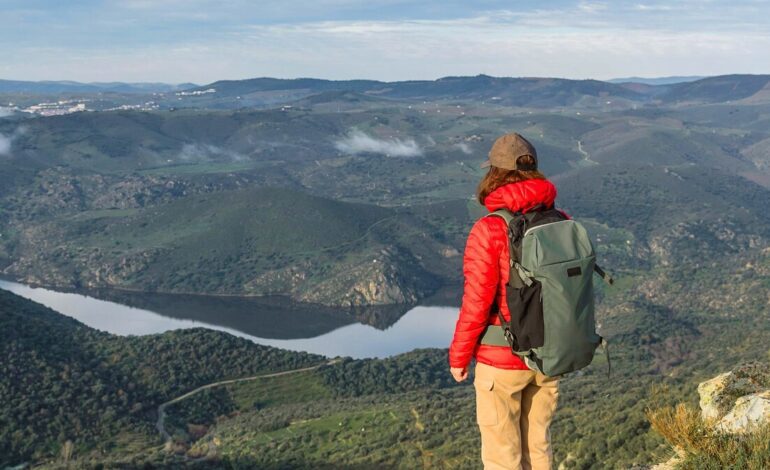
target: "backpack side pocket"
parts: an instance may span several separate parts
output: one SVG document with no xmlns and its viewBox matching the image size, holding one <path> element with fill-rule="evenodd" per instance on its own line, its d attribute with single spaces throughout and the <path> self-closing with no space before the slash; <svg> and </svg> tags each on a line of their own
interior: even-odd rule
<svg viewBox="0 0 770 470">
<path fill-rule="evenodd" d="M 534 279 L 530 286 L 525 285 L 520 288 L 515 288 L 510 285 L 506 287 L 506 298 L 508 309 L 510 313 L 510 328 L 516 340 L 517 351 L 524 351 L 544 345 L 544 327 L 542 293 L 542 284 Z"/>
</svg>

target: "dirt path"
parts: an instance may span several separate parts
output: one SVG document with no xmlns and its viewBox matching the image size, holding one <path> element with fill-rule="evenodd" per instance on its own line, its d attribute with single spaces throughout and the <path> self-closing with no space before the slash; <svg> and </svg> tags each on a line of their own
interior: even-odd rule
<svg viewBox="0 0 770 470">
<path fill-rule="evenodd" d="M 577 141 L 578 145 L 578 150 L 581 155 L 583 155 L 584 159 L 583 161 L 587 163 L 592 165 L 596 165 L 600 163 L 590 159 L 590 157 L 589 153 L 584 150 L 582 146 L 582 141 L 579 140 Z"/>
<path fill-rule="evenodd" d="M 157 410 L 158 418 L 156 422 L 156 428 L 163 437 L 166 442 L 171 441 L 172 437 L 165 428 L 166 409 L 168 406 L 183 400 L 204 390 L 224 385 L 240 382 L 251 381 L 265 378 L 269 378 L 298 373 L 317 369 L 326 365 L 332 365 L 340 361 L 337 358 L 324 363 L 313 366 L 297 369 L 253 376 L 241 378 L 224 380 L 207 384 L 199 387 L 191 391 L 170 400 L 158 406 Z"/>
</svg>

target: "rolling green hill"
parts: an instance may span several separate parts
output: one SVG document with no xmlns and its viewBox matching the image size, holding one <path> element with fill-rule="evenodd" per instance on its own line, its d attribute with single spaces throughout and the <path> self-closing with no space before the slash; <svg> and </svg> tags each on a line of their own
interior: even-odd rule
<svg viewBox="0 0 770 470">
<path fill-rule="evenodd" d="M 4 272 L 41 284 L 52 284 L 64 287 L 112 287 L 148 291 L 242 295 L 283 294 L 305 302 L 348 306 L 414 302 L 429 293 L 446 279 L 457 258 L 451 256 L 451 247 L 434 235 L 435 230 L 428 222 L 405 211 L 364 204 L 344 203 L 311 196 L 287 188 L 246 188 L 181 198 L 168 203 L 142 208 L 81 211 L 67 218 L 54 217 L 35 224 L 24 223 L 14 240 L 7 238 L 9 258 L 13 260 Z M 56 243 L 57 249 L 41 251 L 33 248 L 41 243 Z"/>
<path fill-rule="evenodd" d="M 663 97 L 665 101 L 694 102 L 715 102 L 734 101 L 752 96 L 767 86 L 770 82 L 770 76 L 766 75 L 723 75 L 725 76 L 708 77 L 700 80 L 672 85 Z"/>
<path fill-rule="evenodd" d="M 765 207 L 770 197 L 770 190 L 735 175 L 695 165 L 665 166 L 659 167 L 647 165 L 631 168 L 615 165 L 604 165 L 579 171 L 558 181 L 562 205 L 579 217 L 595 218 L 612 226 L 632 231 L 637 237 L 649 240 L 683 225 L 698 225 L 710 231 L 731 230 L 731 234 L 717 234 L 715 238 L 724 238 L 725 245 L 718 247 L 739 249 L 743 239 L 743 248 L 748 247 L 748 240 L 751 236 L 767 240 L 770 235 L 770 227 L 764 215 Z"/>
</svg>

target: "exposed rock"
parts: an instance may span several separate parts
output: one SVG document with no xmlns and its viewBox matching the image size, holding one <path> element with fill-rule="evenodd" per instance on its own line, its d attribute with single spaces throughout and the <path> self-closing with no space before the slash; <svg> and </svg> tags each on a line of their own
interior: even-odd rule
<svg viewBox="0 0 770 470">
<path fill-rule="evenodd" d="M 703 383 L 699 384 L 698 389 L 700 400 L 699 404 L 704 418 L 708 420 L 715 420 L 719 418 L 727 405 L 721 401 L 722 397 L 722 393 L 727 387 L 729 380 L 733 372 L 727 372 Z"/>
<path fill-rule="evenodd" d="M 706 424 L 705 428 L 698 423 L 698 439 L 705 436 L 717 443 L 729 434 L 740 434 L 751 433 L 759 426 L 770 423 L 770 363 L 751 362 L 737 367 L 731 371 L 699 384 L 698 389 L 702 417 Z M 649 470 L 673 470 L 692 453 L 703 453 L 703 448 L 689 444 L 687 449 L 679 448 L 671 437 L 663 435 L 674 447 L 676 453 L 669 461 L 649 467 Z M 683 429 L 681 422 L 673 424 L 672 429 Z M 677 442 L 681 443 L 693 438 L 693 433 Z M 745 436 L 734 436 L 734 438 L 742 438 Z"/>
<path fill-rule="evenodd" d="M 770 390 L 741 397 L 736 400 L 735 405 L 730 412 L 721 419 L 717 425 L 717 428 L 730 433 L 738 433 L 745 432 L 753 427 L 762 423 L 770 421 Z"/>
<path fill-rule="evenodd" d="M 342 263 L 320 281 L 311 285 L 304 285 L 293 296 L 296 300 L 327 305 L 352 306 L 399 304 L 415 303 L 436 286 L 432 286 L 428 280 L 432 277 L 424 272 L 410 254 L 391 246 L 381 251 L 378 256 L 353 263 Z"/>
<path fill-rule="evenodd" d="M 727 414 L 736 404 L 736 400 L 747 395 L 754 394 L 770 389 L 770 365 L 758 363 L 749 363 L 702 383 L 697 387 L 700 398 L 700 405 L 703 416 L 707 421 L 715 422 Z"/>
<path fill-rule="evenodd" d="M 100 264 L 95 260 L 84 264 L 84 271 L 93 274 L 82 281 L 85 286 L 92 288 L 115 286 L 124 286 L 129 285 L 132 276 L 145 270 L 153 264 L 163 250 L 155 248 L 122 256 L 116 260 L 111 262 L 103 262 Z M 97 266 L 96 269 L 88 270 L 86 266 Z"/>
<path fill-rule="evenodd" d="M 675 450 L 676 452 L 668 461 L 651 466 L 648 470 L 672 470 L 676 469 L 678 464 L 684 459 L 685 454 L 682 449 L 676 448 Z"/>
</svg>

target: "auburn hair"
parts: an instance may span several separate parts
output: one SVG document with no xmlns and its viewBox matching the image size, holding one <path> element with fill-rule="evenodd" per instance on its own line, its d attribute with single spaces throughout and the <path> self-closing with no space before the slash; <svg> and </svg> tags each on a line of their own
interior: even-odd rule
<svg viewBox="0 0 770 470">
<path fill-rule="evenodd" d="M 491 166 L 486 174 L 479 183 L 476 193 L 479 202 L 482 206 L 486 197 L 493 191 L 499 187 L 509 183 L 513 183 L 530 179 L 545 179 L 545 176 L 537 170 L 510 170 L 497 167 Z M 518 158 L 516 164 L 524 164 L 535 165 L 534 159 L 529 155 L 525 155 Z"/>
</svg>

